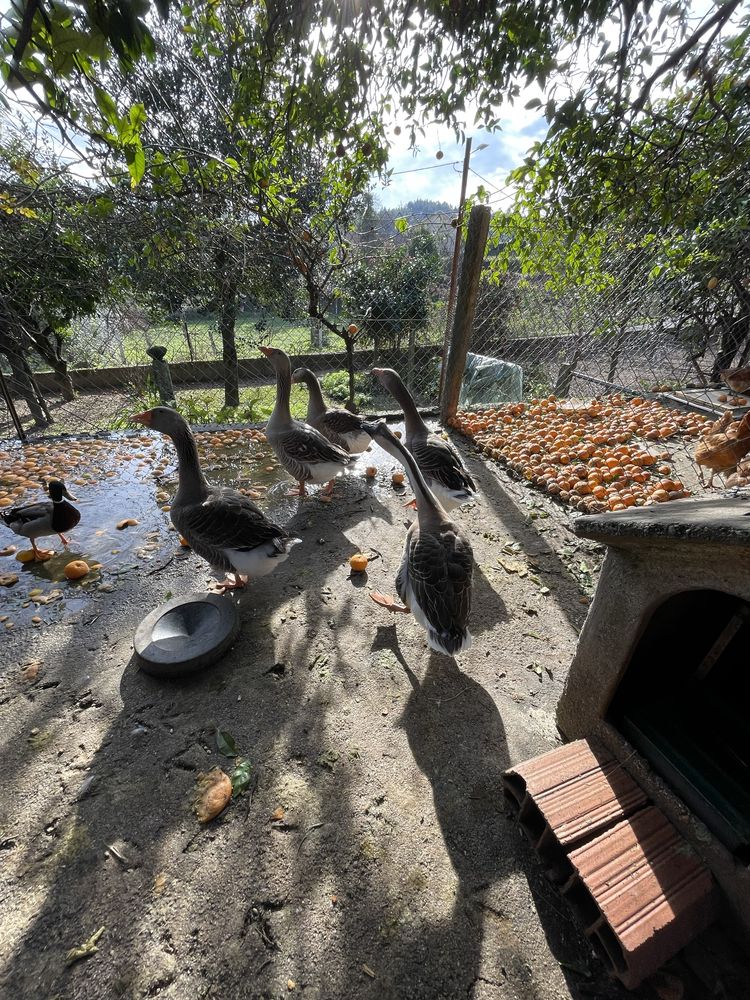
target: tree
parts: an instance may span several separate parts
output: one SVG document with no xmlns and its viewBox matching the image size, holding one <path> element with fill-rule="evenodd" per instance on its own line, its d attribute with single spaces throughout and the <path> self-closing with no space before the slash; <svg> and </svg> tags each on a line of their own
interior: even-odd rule
<svg viewBox="0 0 750 1000">
<path fill-rule="evenodd" d="M 433 0 L 396 0 L 375 4 L 331 4 L 324 0 L 296 0 L 284 5 L 256 0 L 242 7 L 240 31 L 233 6 L 196 0 L 180 4 L 158 0 L 157 11 L 203 45 L 232 54 L 251 72 L 239 79 L 250 114 L 274 95 L 282 125 L 306 133 L 311 143 L 335 134 L 344 144 L 366 142 L 367 122 L 393 111 L 402 113 L 414 137 L 426 121 L 447 121 L 461 131 L 470 101 L 477 108 L 478 118 L 487 128 L 497 127 L 499 104 L 519 97 L 522 80 L 550 91 L 529 106 L 543 109 L 553 131 L 588 122 L 590 144 L 596 147 L 613 127 L 638 130 L 654 96 L 680 76 L 697 79 L 706 95 L 713 90 L 713 56 L 728 39 L 745 44 L 749 17 L 740 0 L 723 0 L 697 20 L 686 3 L 655 4 L 650 0 L 616 3 L 599 0 L 517 0 L 495 5 L 473 0 L 438 3 Z M 151 33 L 147 1 L 121 0 L 69 7 L 44 0 L 15 0 L 3 23 L 3 73 L 9 85 L 25 89 L 39 106 L 60 122 L 71 120 L 123 147 L 130 146 L 135 166 L 142 155 L 137 133 L 117 111 L 112 92 L 102 85 L 101 66 L 114 59 L 127 70 L 142 56 L 163 55 L 157 32 Z M 84 91 L 96 98 L 97 115 L 82 113 L 80 97 Z"/>
<path fill-rule="evenodd" d="M 400 348 L 404 338 L 425 328 L 429 317 L 429 291 L 441 263 L 436 250 L 434 237 L 429 232 L 417 229 L 411 232 L 409 242 L 396 247 L 391 239 L 374 249 L 365 246 L 363 255 L 346 274 L 343 284 L 345 310 L 358 320 L 361 336 L 372 343 L 376 352 L 385 347 Z"/>
<path fill-rule="evenodd" d="M 109 286 L 102 232 L 102 207 L 92 191 L 74 182 L 46 150 L 22 131 L 4 132 L 0 138 L 0 347 L 10 365 L 16 389 L 22 394 L 36 423 L 48 423 L 51 418 L 44 402 L 35 391 L 29 359 L 33 352 L 52 368 L 64 398 L 73 399 L 74 391 L 63 349 L 73 318 L 92 314 Z"/>
<path fill-rule="evenodd" d="M 726 52 L 721 75 L 714 74 L 710 96 L 699 82 L 655 103 L 636 135 L 628 128 L 610 136 L 611 145 L 605 149 L 601 139 L 593 147 L 587 123 L 580 123 L 547 138 L 532 158 L 512 175 L 519 187 L 515 210 L 493 220 L 494 241 L 499 250 L 494 267 L 501 269 L 516 261 L 524 276 L 543 275 L 548 286 L 560 293 L 575 287 L 579 301 L 614 328 L 631 319 L 635 302 L 642 313 L 649 303 L 670 317 L 667 326 L 687 343 L 696 359 L 715 336 L 719 345 L 710 376 L 715 380 L 750 340 L 750 295 L 747 290 L 749 241 L 747 223 L 750 200 L 750 139 L 746 126 L 750 104 L 750 87 L 746 85 L 747 53 L 741 44 Z"/>
<path fill-rule="evenodd" d="M 315 319 L 323 301 L 317 276 L 325 283 L 346 254 L 345 238 L 359 190 L 366 186 L 375 149 L 365 147 L 347 157 L 337 156 L 329 143 L 310 148 L 306 128 L 291 128 L 279 118 L 276 97 L 247 111 L 247 87 L 263 92 L 262 74 L 271 72 L 268 67 L 243 65 L 237 52 L 221 53 L 213 42 L 216 26 L 203 25 L 186 34 L 167 27 L 158 33 L 164 55 L 156 64 L 142 64 L 127 74 L 115 69 L 109 86 L 125 96 L 144 151 L 143 172 L 128 201 L 127 215 L 143 221 L 122 231 L 131 250 L 130 269 L 135 285 L 153 302 L 179 299 L 164 287 L 169 282 L 191 283 L 191 299 L 217 311 L 224 372 L 225 406 L 236 406 L 239 394 L 235 323 L 241 299 L 262 302 L 270 309 L 285 315 L 304 289 L 309 314 Z M 246 29 L 242 13 L 226 7 L 237 34 Z M 131 177 L 133 164 L 126 158 Z"/>
</svg>

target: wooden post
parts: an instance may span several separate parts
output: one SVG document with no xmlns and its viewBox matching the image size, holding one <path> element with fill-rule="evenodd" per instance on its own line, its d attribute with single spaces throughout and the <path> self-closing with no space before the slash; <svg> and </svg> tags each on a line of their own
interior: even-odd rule
<svg viewBox="0 0 750 1000">
<path fill-rule="evenodd" d="M 472 136 L 466 140 L 459 205 L 456 221 L 456 230 L 451 268 L 449 291 L 446 313 L 446 324 L 444 334 L 438 397 L 441 400 L 445 381 L 446 363 L 456 290 L 456 283 L 458 263 L 460 255 L 464 211 L 470 159 L 472 146 Z"/>
<path fill-rule="evenodd" d="M 443 423 L 457 412 L 460 391 L 472 332 L 478 292 L 491 215 L 491 209 L 486 206 L 474 206 L 471 210 L 449 347 L 443 391 L 441 398 L 440 414 Z"/>
</svg>

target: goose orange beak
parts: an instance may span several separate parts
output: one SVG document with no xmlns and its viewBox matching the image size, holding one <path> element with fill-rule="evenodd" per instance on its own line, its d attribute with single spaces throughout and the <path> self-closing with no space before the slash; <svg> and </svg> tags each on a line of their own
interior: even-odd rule
<svg viewBox="0 0 750 1000">
<path fill-rule="evenodd" d="M 145 411 L 140 413 L 132 415 L 130 418 L 131 422 L 136 423 L 142 424 L 146 426 L 150 426 L 152 418 L 152 415 L 150 411 Z"/>
<path fill-rule="evenodd" d="M 274 349 L 268 346 L 260 346 L 259 349 L 265 356 L 270 358 L 274 350 Z"/>
</svg>

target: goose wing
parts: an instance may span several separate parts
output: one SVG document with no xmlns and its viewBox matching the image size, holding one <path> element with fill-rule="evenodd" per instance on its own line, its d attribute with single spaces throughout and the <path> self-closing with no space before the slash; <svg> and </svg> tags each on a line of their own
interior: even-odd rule
<svg viewBox="0 0 750 1000">
<path fill-rule="evenodd" d="M 261 509 L 251 500 L 237 491 L 225 489 L 213 489 L 206 500 L 199 504 L 192 504 L 178 510 L 172 509 L 176 526 L 190 542 L 191 536 L 212 547 L 220 549 L 253 549 L 264 542 L 287 537 L 283 529 L 268 519 Z"/>
<path fill-rule="evenodd" d="M 362 426 L 363 418 L 344 409 L 327 410 L 323 419 L 326 427 L 335 433 L 341 435 L 349 433 L 358 433 L 363 430 Z"/>
<path fill-rule="evenodd" d="M 302 466 L 309 466 L 324 463 L 336 463 L 346 467 L 353 459 L 349 453 L 333 444 L 321 433 L 309 425 L 298 421 L 293 424 L 292 428 L 284 433 L 281 437 L 279 443 L 290 459 Z"/>
<path fill-rule="evenodd" d="M 464 465 L 459 454 L 451 444 L 431 434 L 426 440 L 416 441 L 412 448 L 412 452 L 423 474 L 428 478 L 435 480 L 449 490 L 469 490 L 476 493 L 475 483 Z"/>
<path fill-rule="evenodd" d="M 444 523 L 437 531 L 416 531 L 409 536 L 408 569 L 409 582 L 416 601 L 432 627 L 440 635 L 452 635 L 465 632 L 470 613 L 473 564 L 473 556 L 470 543 L 452 523 Z"/>
</svg>

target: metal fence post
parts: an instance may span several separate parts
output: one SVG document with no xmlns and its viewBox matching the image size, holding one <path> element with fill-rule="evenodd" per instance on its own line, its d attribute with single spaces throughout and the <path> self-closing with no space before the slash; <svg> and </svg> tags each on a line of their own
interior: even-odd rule
<svg viewBox="0 0 750 1000">
<path fill-rule="evenodd" d="M 467 355 L 470 343 L 479 285 L 492 210 L 486 206 L 474 206 L 471 210 L 449 347 L 444 384 L 440 402 L 440 420 L 445 421 L 456 413 Z"/>
</svg>

